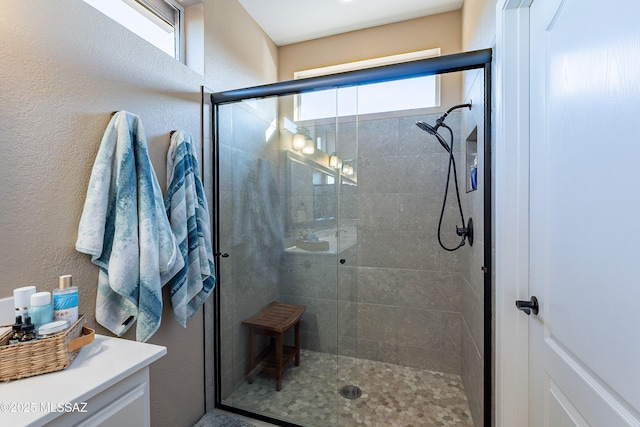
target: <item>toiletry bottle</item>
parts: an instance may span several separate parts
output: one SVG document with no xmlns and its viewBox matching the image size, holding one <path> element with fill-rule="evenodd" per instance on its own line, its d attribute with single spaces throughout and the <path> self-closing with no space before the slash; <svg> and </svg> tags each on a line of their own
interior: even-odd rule
<svg viewBox="0 0 640 427">
<path fill-rule="evenodd" d="M 32 294 L 30 299 L 29 314 L 36 329 L 42 325 L 53 321 L 53 305 L 51 301 L 51 294 L 48 292 L 39 292 Z"/>
<path fill-rule="evenodd" d="M 37 328 L 36 333 L 38 339 L 42 339 L 57 335 L 64 332 L 69 326 L 69 322 L 66 320 L 59 320 L 61 321 L 56 321 L 45 324 Z"/>
<path fill-rule="evenodd" d="M 78 320 L 78 287 L 72 285 L 72 275 L 63 275 L 59 277 L 59 288 L 53 290 L 53 297 L 54 319 L 57 320 L 68 320 L 71 326 Z"/>
<path fill-rule="evenodd" d="M 36 335 L 39 340 L 63 333 L 69 326 L 69 320 L 57 320 L 54 322 L 48 323 L 43 325 L 36 329 Z"/>
<path fill-rule="evenodd" d="M 23 324 L 21 329 L 22 333 L 22 337 L 20 339 L 20 343 L 22 343 L 32 341 L 36 339 L 35 327 L 34 326 L 31 322 L 31 318 L 28 316 L 26 316 L 24 324 Z"/>
<path fill-rule="evenodd" d="M 478 164 L 477 153 L 472 153 L 474 154 L 474 158 L 473 163 L 470 169 L 470 184 L 471 190 L 476 190 L 477 188 L 477 170 Z"/>
<path fill-rule="evenodd" d="M 15 323 L 12 327 L 12 333 L 9 339 L 9 344 L 15 344 L 19 343 L 22 336 L 22 317 L 23 316 L 20 315 L 16 316 Z"/>
<path fill-rule="evenodd" d="M 28 313 L 28 308 L 30 304 L 30 299 L 31 295 L 36 293 L 36 286 L 27 286 L 19 288 L 13 290 L 14 299 L 15 315 L 21 315 L 23 323 Z"/>
</svg>

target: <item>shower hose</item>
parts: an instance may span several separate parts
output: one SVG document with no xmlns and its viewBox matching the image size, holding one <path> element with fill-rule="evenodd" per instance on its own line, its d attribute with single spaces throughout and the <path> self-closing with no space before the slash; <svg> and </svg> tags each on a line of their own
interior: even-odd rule
<svg viewBox="0 0 640 427">
<path fill-rule="evenodd" d="M 465 245 L 466 234 L 462 231 L 465 228 L 457 228 L 457 234 L 461 236 L 461 242 L 456 246 L 451 248 L 446 246 L 443 242 L 441 236 L 441 231 L 445 208 L 448 195 L 448 191 L 450 182 L 451 171 L 453 168 L 453 174 L 457 203 L 462 223 L 462 227 L 465 227 L 465 221 L 460 198 L 456 167 L 454 155 L 454 141 L 452 128 L 442 122 L 441 127 L 448 129 L 450 136 L 450 143 L 449 158 L 446 183 L 443 200 L 439 219 L 437 235 L 438 233 L 438 242 L 443 249 L 447 251 L 454 251 Z"/>
</svg>

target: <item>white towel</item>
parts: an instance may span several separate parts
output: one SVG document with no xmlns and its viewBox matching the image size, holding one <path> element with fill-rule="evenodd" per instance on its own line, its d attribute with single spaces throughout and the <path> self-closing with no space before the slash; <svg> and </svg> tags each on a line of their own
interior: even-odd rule
<svg viewBox="0 0 640 427">
<path fill-rule="evenodd" d="M 171 298 L 175 318 L 184 328 L 188 319 L 192 317 L 213 291 L 215 284 L 215 272 L 211 242 L 210 219 L 206 198 L 203 190 L 197 158 L 191 135 L 187 132 L 177 131 L 172 134 L 167 157 L 167 191 L 165 195 L 165 208 L 184 261 L 184 267 L 170 280 Z"/>
<path fill-rule="evenodd" d="M 162 310 L 162 287 L 184 264 L 164 209 L 162 194 L 148 154 L 144 131 L 139 117 L 121 110 L 113 116 L 105 132 L 93 167 L 79 228 L 76 250 L 92 255 L 92 262 L 100 267 L 96 305 L 96 321 L 118 336 L 122 336 L 137 320 L 136 337 L 138 341 L 147 341 L 160 326 Z"/>
</svg>

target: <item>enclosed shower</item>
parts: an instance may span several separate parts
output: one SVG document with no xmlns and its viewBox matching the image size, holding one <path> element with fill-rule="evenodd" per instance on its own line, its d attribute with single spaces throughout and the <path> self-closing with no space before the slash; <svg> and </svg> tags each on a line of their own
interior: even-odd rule
<svg viewBox="0 0 640 427">
<path fill-rule="evenodd" d="M 215 349 L 206 356 L 208 366 L 216 366 L 208 378 L 207 392 L 217 407 L 285 426 L 490 426 L 491 412 L 491 241 L 490 72 L 491 50 L 452 55 L 341 74 L 212 94 L 214 122 L 214 234 L 218 283 L 215 296 L 214 320 L 205 331 L 215 337 Z M 424 90 L 432 91 L 422 105 L 405 106 L 383 97 L 384 86 L 399 82 L 419 94 Z M 445 105 L 452 95 L 444 93 L 454 87 L 456 101 Z M 271 311 L 274 302 L 284 312 Z M 276 367 L 284 363 L 279 379 Z"/>
</svg>

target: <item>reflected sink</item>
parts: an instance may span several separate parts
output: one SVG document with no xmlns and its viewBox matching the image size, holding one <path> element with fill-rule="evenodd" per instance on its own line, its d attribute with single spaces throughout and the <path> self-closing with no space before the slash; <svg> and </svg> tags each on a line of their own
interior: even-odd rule
<svg viewBox="0 0 640 427">
<path fill-rule="evenodd" d="M 355 245 L 357 241 L 357 235 L 356 228 L 345 227 L 338 230 L 334 228 L 315 231 L 313 234 L 317 237 L 318 241 L 299 241 L 293 240 L 290 247 L 285 248 L 285 253 L 290 253 L 314 255 L 334 255 L 347 249 Z"/>
</svg>

